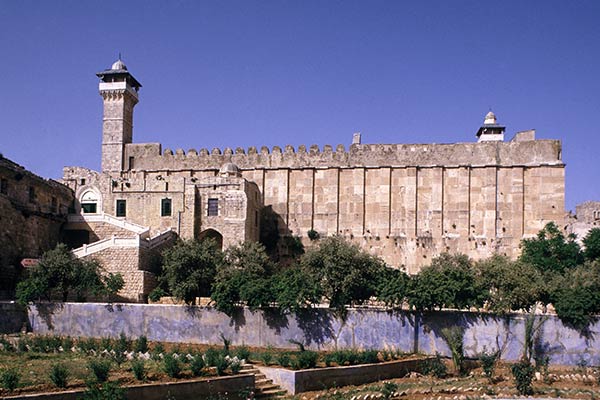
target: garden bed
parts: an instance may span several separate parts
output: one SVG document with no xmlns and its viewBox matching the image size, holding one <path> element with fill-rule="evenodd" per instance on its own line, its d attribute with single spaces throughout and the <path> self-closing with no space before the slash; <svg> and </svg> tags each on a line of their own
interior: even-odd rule
<svg viewBox="0 0 600 400">
<path fill-rule="evenodd" d="M 411 359 L 397 360 L 377 363 L 347 366 L 326 367 L 300 370 L 292 370 L 281 368 L 261 366 L 256 366 L 266 377 L 292 394 L 343 386 L 356 385 L 395 378 L 400 378 L 411 372 L 420 372 L 422 362 L 432 358 L 428 357 L 416 357 Z"/>
</svg>

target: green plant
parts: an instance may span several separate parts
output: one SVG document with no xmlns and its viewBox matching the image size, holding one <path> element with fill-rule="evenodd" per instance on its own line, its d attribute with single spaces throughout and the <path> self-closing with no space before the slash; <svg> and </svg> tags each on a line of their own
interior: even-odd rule
<svg viewBox="0 0 600 400">
<path fill-rule="evenodd" d="M 26 352 L 29 350 L 28 347 L 28 341 L 26 338 L 22 337 L 20 337 L 17 343 L 17 351 L 21 353 Z M 7 347 L 8 351 L 10 351 L 13 349 L 12 344 L 11 346 L 9 342 L 9 346 L 11 347 Z"/>
<path fill-rule="evenodd" d="M 149 298 L 149 300 L 153 302 L 157 302 L 160 301 L 161 297 L 163 297 L 167 295 L 167 294 L 161 287 L 157 287 L 151 291 L 148 298 Z"/>
<path fill-rule="evenodd" d="M 311 229 L 307 231 L 307 235 L 311 241 L 314 241 L 320 238 L 320 233 L 313 229 Z"/>
<path fill-rule="evenodd" d="M 496 363 L 499 357 L 499 353 L 497 352 L 490 353 L 482 352 L 478 357 L 482 365 L 484 373 L 490 382 L 492 381 Z"/>
<path fill-rule="evenodd" d="M 93 359 L 88 362 L 88 368 L 91 372 L 95 381 L 100 383 L 107 381 L 111 367 L 111 362 L 108 360 L 101 360 Z"/>
<path fill-rule="evenodd" d="M 283 367 L 289 367 L 291 362 L 291 359 L 289 353 L 285 352 L 281 352 L 276 355 L 276 363 L 279 365 Z"/>
<path fill-rule="evenodd" d="M 242 367 L 242 365 L 240 361 L 233 361 L 229 366 L 231 370 L 232 374 L 238 374 L 240 371 Z"/>
<path fill-rule="evenodd" d="M 106 382 L 101 385 L 92 384 L 88 386 L 88 387 L 81 398 L 81 400 L 125 400 L 126 398 L 124 389 L 119 386 L 118 383 L 112 382 Z"/>
<path fill-rule="evenodd" d="M 359 362 L 362 364 L 378 363 L 379 361 L 378 355 L 378 351 L 374 350 L 363 350 L 359 355 Z"/>
<path fill-rule="evenodd" d="M 391 398 L 398 389 L 398 385 L 397 384 L 392 382 L 387 381 L 383 383 L 383 386 L 381 390 L 381 393 L 385 399 L 387 399 Z"/>
<path fill-rule="evenodd" d="M 12 351 L 14 349 L 12 345 L 5 337 L 1 336 L 0 337 L 0 350 L 8 352 Z M 19 344 L 22 338 L 21 339 L 20 337 L 18 342 Z"/>
<path fill-rule="evenodd" d="M 164 347 L 162 343 L 159 342 L 155 344 L 152 353 L 152 359 L 156 361 L 160 360 L 160 355 L 164 353 L 165 351 Z"/>
<path fill-rule="evenodd" d="M 220 356 L 219 351 L 212 347 L 210 347 L 206 350 L 205 355 L 205 357 L 206 365 L 210 367 L 216 366 L 218 357 Z"/>
<path fill-rule="evenodd" d="M 60 388 L 67 388 L 67 382 L 69 375 L 69 369 L 65 365 L 61 364 L 52 364 L 50 371 L 50 376 L 49 374 L 50 379 L 54 385 Z"/>
<path fill-rule="evenodd" d="M 543 354 L 535 354 L 534 357 L 535 365 L 535 369 L 540 372 L 542 376 L 545 383 L 551 383 L 549 372 L 549 366 L 550 356 Z"/>
<path fill-rule="evenodd" d="M 426 375 L 434 376 L 438 378 L 444 378 L 447 374 L 447 368 L 441 357 L 437 352 L 435 358 L 425 360 L 420 363 L 420 368 L 422 373 Z"/>
<path fill-rule="evenodd" d="M 296 370 L 301 369 L 315 368 L 319 357 L 318 353 L 311 351 L 304 351 L 298 353 L 292 363 L 292 368 Z"/>
<path fill-rule="evenodd" d="M 225 370 L 229 367 L 229 363 L 223 354 L 219 354 L 216 359 L 215 367 L 216 369 L 217 375 L 220 376 L 224 375 Z"/>
<path fill-rule="evenodd" d="M 190 369 L 192 373 L 193 376 L 201 376 L 204 374 L 204 370 L 205 364 L 203 357 L 199 354 L 194 356 L 190 363 Z"/>
<path fill-rule="evenodd" d="M 220 337 L 223 343 L 223 354 L 225 355 L 229 355 L 231 340 L 225 337 L 223 333 L 220 333 Z"/>
<path fill-rule="evenodd" d="M 273 354 L 270 351 L 266 350 L 268 351 L 261 352 L 259 356 L 260 360 L 262 361 L 265 366 L 267 366 L 271 363 L 273 358 Z"/>
<path fill-rule="evenodd" d="M 451 351 L 452 359 L 454 366 L 455 370 L 458 374 L 463 375 L 464 373 L 464 351 L 463 347 L 464 335 L 464 328 L 460 326 L 453 326 L 448 328 L 443 328 L 441 331 L 441 335 L 449 347 Z"/>
<path fill-rule="evenodd" d="M 134 376 L 136 380 L 142 381 L 146 381 L 147 375 L 145 368 L 145 362 L 140 359 L 136 359 L 131 362 L 131 369 Z"/>
<path fill-rule="evenodd" d="M 511 371 L 515 379 L 516 385 L 518 392 L 522 395 L 529 395 L 533 394 L 532 382 L 535 370 L 528 360 L 523 359 L 518 363 L 511 365 Z"/>
<path fill-rule="evenodd" d="M 159 278 L 161 286 L 167 288 L 172 295 L 188 304 L 193 304 L 196 297 L 207 296 L 211 295 L 211 288 L 215 279 L 217 267 L 222 261 L 222 254 L 215 241 L 210 239 L 200 241 L 193 239 L 188 240 L 180 240 L 172 247 L 163 252 L 162 274 Z"/>
<path fill-rule="evenodd" d="M 166 354 L 163 358 L 163 370 L 168 376 L 172 378 L 176 378 L 180 375 L 181 371 L 181 365 L 179 361 L 171 354 Z"/>
<path fill-rule="evenodd" d="M 148 343 L 147 338 L 145 335 L 141 335 L 135 342 L 134 349 L 135 352 L 142 353 L 146 353 L 148 350 Z"/>
<path fill-rule="evenodd" d="M 62 338 L 61 346 L 62 346 L 64 351 L 70 351 L 74 344 L 73 339 L 69 336 L 67 336 Z"/>
<path fill-rule="evenodd" d="M 0 383 L 5 390 L 11 391 L 15 390 L 19 385 L 20 379 L 21 377 L 19 371 L 15 368 L 7 368 L 0 371 Z"/>
<path fill-rule="evenodd" d="M 250 356 L 250 352 L 247 346 L 243 345 L 241 346 L 240 346 L 236 349 L 235 354 L 240 360 L 249 360 Z"/>
</svg>

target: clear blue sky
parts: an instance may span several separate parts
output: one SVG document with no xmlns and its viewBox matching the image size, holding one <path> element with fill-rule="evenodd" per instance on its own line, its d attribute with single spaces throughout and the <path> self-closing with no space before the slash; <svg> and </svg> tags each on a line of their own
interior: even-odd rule
<svg viewBox="0 0 600 400">
<path fill-rule="evenodd" d="M 516 131 L 536 128 L 538 138 L 562 139 L 566 174 L 566 209 L 573 209 L 578 202 L 600 198 L 600 1 L 245 1 L 0 1 L 0 153 L 44 177 L 60 178 L 65 164 L 99 169 L 102 107 L 95 73 L 111 66 L 120 51 L 130 71 L 143 85 L 135 113 L 134 142 L 163 142 L 163 148 L 235 147 L 313 144 L 350 144 L 353 132 L 361 131 L 364 143 L 426 143 L 471 142 L 490 106 L 511 137 Z"/>
</svg>

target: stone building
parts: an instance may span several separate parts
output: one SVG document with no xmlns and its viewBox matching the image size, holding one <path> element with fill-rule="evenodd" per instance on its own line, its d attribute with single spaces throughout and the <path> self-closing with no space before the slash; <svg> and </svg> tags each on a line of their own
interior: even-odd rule
<svg viewBox="0 0 600 400">
<path fill-rule="evenodd" d="M 58 182 L 42 178 L 28 171 L 23 167 L 0 155 L 0 298 L 10 297 L 14 288 L 21 261 L 25 258 L 38 258 L 44 252 L 54 247 L 61 239 L 61 230 L 67 219 L 68 210 L 74 199 L 73 193 L 69 188 Z"/>
<path fill-rule="evenodd" d="M 567 233 L 576 235 L 576 240 L 581 244 L 583 239 L 592 228 L 600 228 L 600 201 L 587 201 L 576 206 L 575 214 L 568 213 L 567 217 L 566 226 Z"/>
<path fill-rule="evenodd" d="M 390 265 L 415 273 L 440 252 L 462 252 L 477 260 L 498 252 L 515 258 L 521 239 L 535 235 L 548 221 L 562 221 L 564 217 L 564 164 L 561 159 L 561 145 L 559 140 L 536 140 L 534 131 L 517 132 L 510 141 L 504 141 L 505 127 L 498 124 L 494 114 L 489 111 L 473 143 L 435 144 L 363 144 L 358 134 L 347 150 L 344 145 L 274 147 L 176 150 L 163 149 L 159 143 L 133 143 L 133 110 L 138 101 L 141 85 L 119 59 L 110 69 L 97 73 L 104 106 L 102 139 L 102 172 L 73 166 L 64 168 L 64 181 L 75 193 L 77 215 L 72 218 L 70 240 L 80 244 L 129 236 L 99 227 L 120 223 L 136 229 L 126 230 L 140 243 L 148 244 L 152 238 L 167 234 L 188 238 L 214 237 L 225 246 L 244 240 L 257 240 L 266 228 L 260 221 L 275 221 L 279 238 L 296 235 L 306 245 L 311 245 L 306 232 L 314 230 L 322 236 L 342 235 L 382 258 Z M 146 284 L 140 283 L 137 290 L 144 293 Z M 136 268 L 144 268 L 138 259 Z"/>
</svg>

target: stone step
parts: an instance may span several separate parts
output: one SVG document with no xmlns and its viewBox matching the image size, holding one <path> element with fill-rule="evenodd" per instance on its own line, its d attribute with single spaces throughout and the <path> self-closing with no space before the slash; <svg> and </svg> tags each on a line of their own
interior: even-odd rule
<svg viewBox="0 0 600 400">
<path fill-rule="evenodd" d="M 282 390 L 279 385 L 273 384 L 264 384 L 266 385 L 256 386 L 255 387 L 256 392 L 267 392 L 273 390 Z"/>
<path fill-rule="evenodd" d="M 265 378 L 257 379 L 255 376 L 255 386 L 259 386 L 271 384 L 274 382 L 270 379 Z"/>
<path fill-rule="evenodd" d="M 287 393 L 286 391 L 282 389 L 276 390 L 277 389 L 272 389 L 272 390 L 261 392 L 256 391 L 255 396 L 256 399 L 269 399 L 284 398 Z"/>
</svg>

